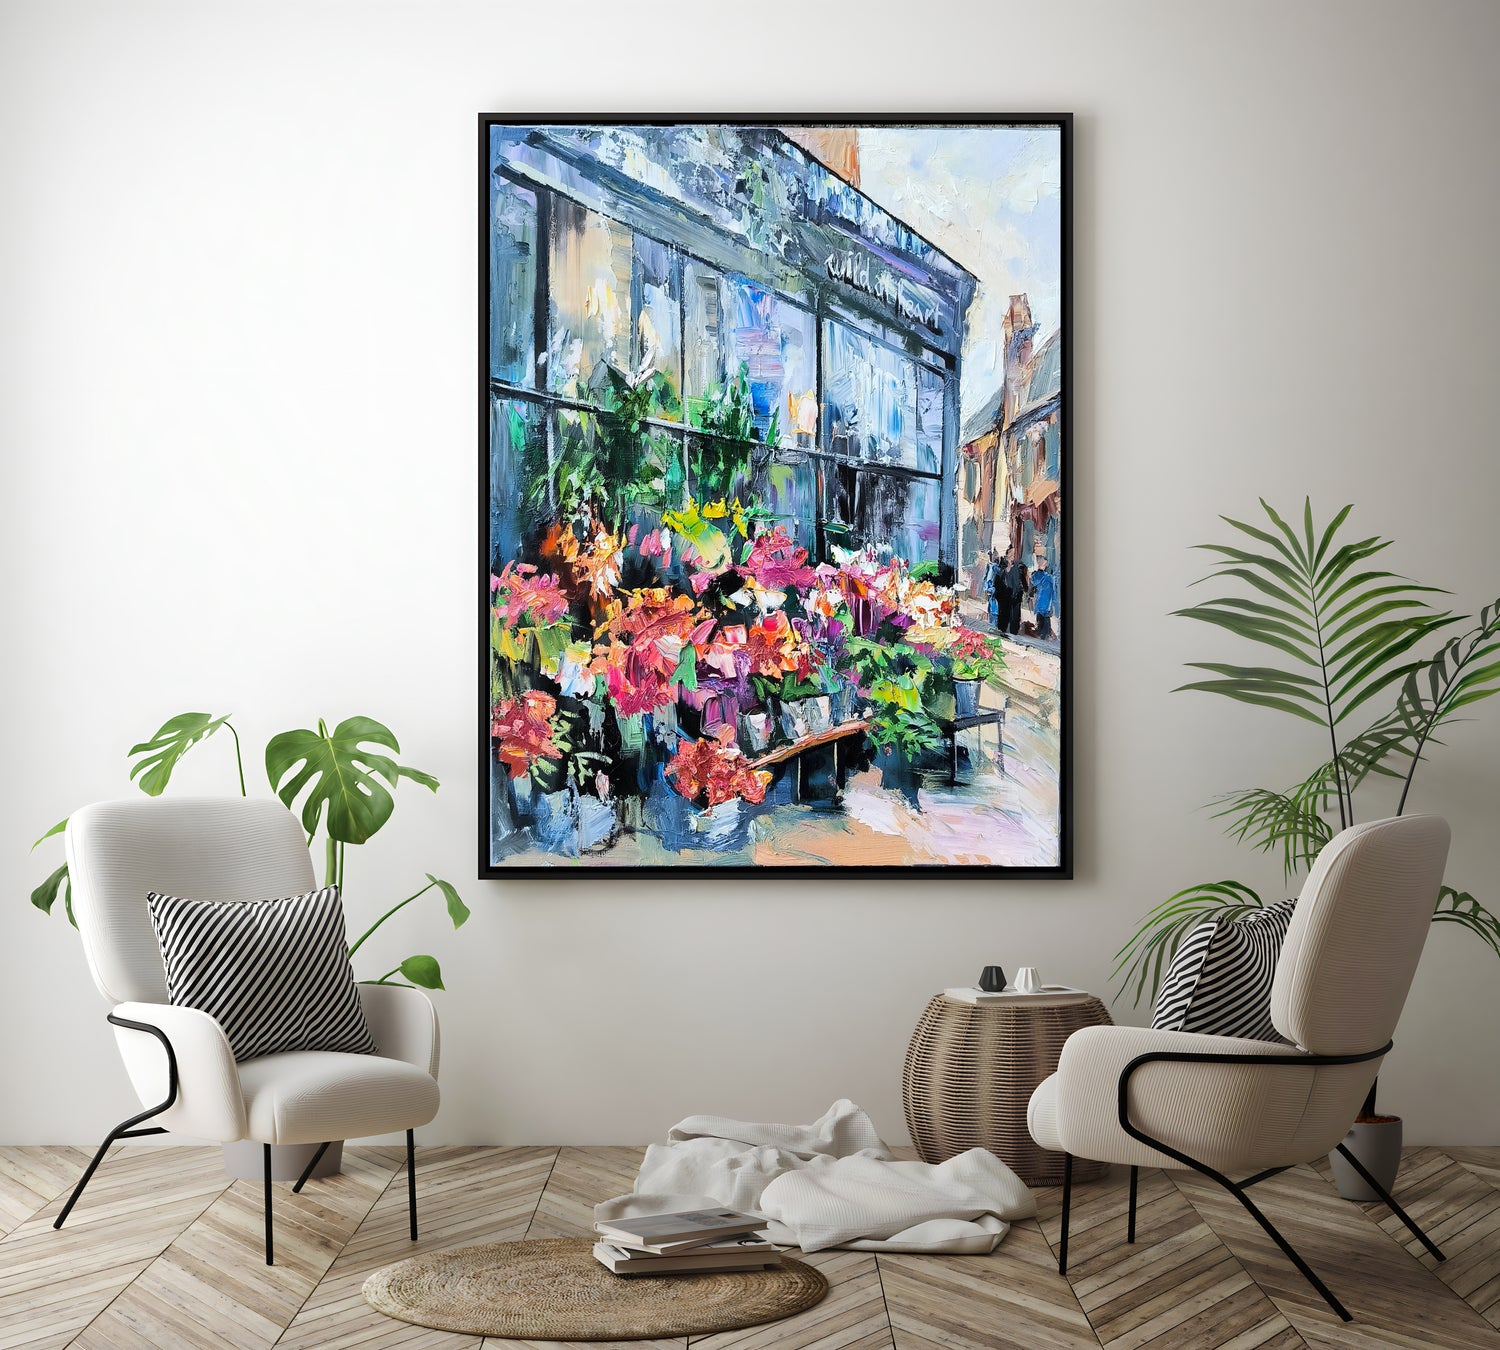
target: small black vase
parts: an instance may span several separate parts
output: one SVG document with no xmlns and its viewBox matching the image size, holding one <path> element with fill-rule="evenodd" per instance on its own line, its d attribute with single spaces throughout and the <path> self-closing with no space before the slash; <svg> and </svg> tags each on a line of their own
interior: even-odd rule
<svg viewBox="0 0 1500 1350">
<path fill-rule="evenodd" d="M 987 965 L 983 970 L 978 982 L 979 990 L 986 992 L 1001 992 L 1006 986 L 1007 981 L 1005 973 L 999 965 Z"/>
</svg>

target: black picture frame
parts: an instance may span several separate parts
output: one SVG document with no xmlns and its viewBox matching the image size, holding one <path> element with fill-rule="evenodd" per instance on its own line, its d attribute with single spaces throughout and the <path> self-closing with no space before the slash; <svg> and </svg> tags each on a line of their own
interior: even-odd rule
<svg viewBox="0 0 1500 1350">
<path fill-rule="evenodd" d="M 622 877 L 747 876 L 772 871 L 777 876 L 812 878 L 926 876 L 959 879 L 1072 880 L 1074 875 L 1074 743 L 1073 684 L 1077 603 L 1071 599 L 1058 616 L 1060 724 L 1058 774 L 1059 814 L 1058 863 L 1048 866 L 1009 866 L 1001 864 L 800 864 L 772 867 L 730 863 L 541 865 L 491 862 L 490 617 L 490 399 L 490 129 L 494 126 L 629 126 L 878 127 L 1056 126 L 1060 134 L 1061 201 L 1060 206 L 1060 484 L 1063 498 L 1070 502 L 1074 438 L 1073 361 L 1073 113 L 860 114 L 758 113 L 697 114 L 512 112 L 478 114 L 477 184 L 477 396 L 476 400 L 478 565 L 474 588 L 477 600 L 477 850 L 479 879 L 613 879 Z M 1076 528 L 1071 516 L 1058 541 L 1059 568 L 1076 597 L 1072 539 Z"/>
</svg>

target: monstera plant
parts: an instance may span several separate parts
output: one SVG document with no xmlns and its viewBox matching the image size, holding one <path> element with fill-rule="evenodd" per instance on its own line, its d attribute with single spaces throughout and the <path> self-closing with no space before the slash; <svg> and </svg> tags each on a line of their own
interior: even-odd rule
<svg viewBox="0 0 1500 1350">
<path fill-rule="evenodd" d="M 331 730 L 321 718 L 316 729 L 296 729 L 273 736 L 265 748 L 265 764 L 271 788 L 289 809 L 296 810 L 300 798 L 300 820 L 311 848 L 320 832 L 324 835 L 325 885 L 344 887 L 347 846 L 364 844 L 388 822 L 396 806 L 392 792 L 404 778 L 436 792 L 440 783 L 430 775 L 400 763 L 384 752 L 401 753 L 396 737 L 387 727 L 369 717 L 347 718 Z M 171 717 L 151 738 L 132 747 L 130 777 L 147 795 L 160 796 L 168 787 L 173 771 L 186 753 L 224 727 L 232 734 L 240 794 L 247 795 L 240 741 L 230 717 L 193 712 Z M 350 947 L 351 958 L 376 930 L 401 909 L 435 888 L 442 896 L 455 929 L 471 914 L 452 883 L 426 873 L 426 884 L 384 912 Z M 430 989 L 444 989 L 439 961 L 428 954 L 412 955 L 370 983 L 418 985 Z M 73 921 L 71 883 L 65 862 L 31 893 L 32 904 L 49 914 L 60 897 L 69 921 Z M 36 844 L 65 830 L 66 818 L 47 831 Z"/>
<path fill-rule="evenodd" d="M 1319 760 L 1303 780 L 1284 788 L 1244 787 L 1217 798 L 1211 806 L 1234 839 L 1280 858 L 1285 883 L 1311 864 L 1335 831 L 1357 822 L 1356 794 L 1384 779 L 1398 816 L 1407 808 L 1418 769 L 1471 707 L 1500 691 L 1500 598 L 1473 615 L 1459 615 L 1433 602 L 1447 592 L 1408 580 L 1372 562 L 1393 543 L 1377 536 L 1351 538 L 1342 532 L 1352 508 L 1347 505 L 1319 529 L 1308 501 L 1298 530 L 1262 499 L 1265 525 L 1223 518 L 1241 537 L 1234 543 L 1198 545 L 1218 559 L 1205 581 L 1228 583 L 1223 595 L 1175 613 L 1219 628 L 1262 650 L 1261 664 L 1189 663 L 1208 676 L 1181 686 L 1268 708 L 1315 729 Z M 1164 967 L 1187 932 L 1207 917 L 1227 917 L 1263 906 L 1259 894 L 1243 882 L 1226 880 L 1187 887 L 1153 909 L 1119 953 L 1116 971 L 1137 1002 L 1156 993 Z M 1500 956 L 1500 920 L 1469 892 L 1444 884 L 1433 915 L 1434 922 L 1457 923 Z"/>
</svg>

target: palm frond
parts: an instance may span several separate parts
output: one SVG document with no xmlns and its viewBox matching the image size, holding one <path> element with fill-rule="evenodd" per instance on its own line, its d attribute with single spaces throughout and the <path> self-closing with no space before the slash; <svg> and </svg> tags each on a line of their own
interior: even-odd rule
<svg viewBox="0 0 1500 1350">
<path fill-rule="evenodd" d="M 1352 508 L 1345 506 L 1320 531 L 1314 522 L 1310 500 L 1305 501 L 1301 531 L 1293 528 L 1268 502 L 1261 501 L 1269 526 L 1223 517 L 1227 524 L 1261 548 L 1227 544 L 1199 545 L 1219 561 L 1202 581 L 1233 581 L 1255 594 L 1223 594 L 1174 613 L 1213 625 L 1291 659 L 1264 665 L 1190 663 L 1216 677 L 1181 685 L 1269 708 L 1327 726 L 1336 744 L 1339 725 L 1370 698 L 1427 665 L 1410 653 L 1426 638 L 1458 620 L 1450 611 L 1433 608 L 1430 597 L 1443 593 L 1366 563 L 1392 543 L 1377 536 L 1340 541 L 1339 534 Z"/>
<path fill-rule="evenodd" d="M 1214 818 L 1227 820 L 1224 833 L 1262 852 L 1281 852 L 1284 879 L 1288 880 L 1299 870 L 1309 868 L 1319 852 L 1332 836 L 1332 828 L 1320 813 L 1320 808 L 1335 792 L 1329 763 L 1315 770 L 1311 779 L 1284 792 L 1259 788 L 1245 789 L 1223 794 L 1210 804 L 1221 808 L 1212 812 Z"/>
<path fill-rule="evenodd" d="M 1347 771 L 1356 785 L 1371 773 L 1410 780 L 1426 747 L 1440 743 L 1435 733 L 1443 726 L 1457 720 L 1456 714 L 1462 709 L 1500 693 L 1500 598 L 1481 609 L 1476 626 L 1445 642 L 1433 656 L 1405 673 L 1394 708 L 1343 747 Z"/>
<path fill-rule="evenodd" d="M 1132 1000 L 1137 1006 L 1149 984 L 1151 1001 L 1155 1000 L 1163 970 L 1188 932 L 1205 918 L 1212 916 L 1232 917 L 1265 907 L 1258 894 L 1242 883 L 1227 880 L 1200 884 L 1180 891 L 1154 907 L 1142 921 L 1137 931 L 1116 955 L 1116 963 L 1111 979 L 1124 973 L 1118 993 L 1122 994 L 1134 984 Z"/>
<path fill-rule="evenodd" d="M 1433 915 L 1433 922 L 1456 922 L 1477 935 L 1500 957 L 1500 920 L 1469 893 L 1443 885 Z"/>
</svg>

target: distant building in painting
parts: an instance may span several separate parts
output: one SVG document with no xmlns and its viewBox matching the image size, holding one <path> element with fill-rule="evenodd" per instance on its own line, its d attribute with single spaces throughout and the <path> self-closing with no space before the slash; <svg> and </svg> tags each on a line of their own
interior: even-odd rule
<svg viewBox="0 0 1500 1350">
<path fill-rule="evenodd" d="M 962 557 L 966 570 L 981 570 L 989 549 L 1014 550 L 1028 568 L 1043 558 L 1055 579 L 1060 578 L 1059 555 L 1061 520 L 1061 343 L 1057 331 L 1035 345 L 1036 330 L 1026 295 L 1012 295 L 1004 323 L 1004 373 L 1001 387 L 963 427 L 961 492 L 964 499 L 966 523 Z"/>
<path fill-rule="evenodd" d="M 750 126 L 547 126 L 491 128 L 491 401 L 496 481 L 520 480 L 510 432 L 547 441 L 549 463 L 559 462 L 591 409 L 616 406 L 620 374 L 654 390 L 648 412 L 670 466 L 664 476 L 701 501 L 731 494 L 703 470 L 702 434 L 747 417 L 764 446 L 746 488 L 761 509 L 819 558 L 837 547 L 877 546 L 952 576 L 958 560 L 955 512 L 960 358 L 975 276 L 858 189 L 859 140 L 850 128 L 780 129 Z M 492 539 L 499 559 L 514 553 L 532 510 L 519 500 L 493 504 Z"/>
</svg>

